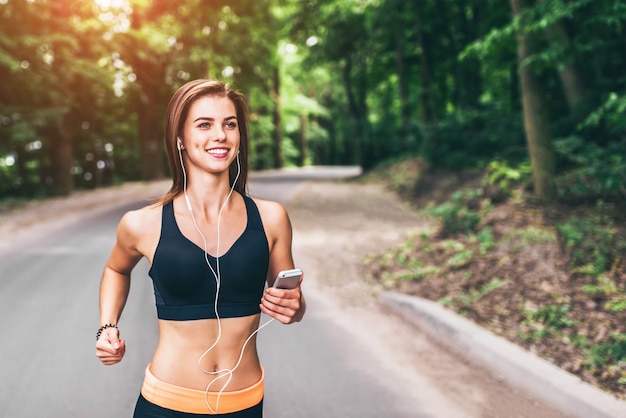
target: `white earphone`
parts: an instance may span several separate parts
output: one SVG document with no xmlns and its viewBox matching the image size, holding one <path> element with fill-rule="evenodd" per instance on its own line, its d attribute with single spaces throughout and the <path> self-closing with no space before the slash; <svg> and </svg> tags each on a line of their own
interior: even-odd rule
<svg viewBox="0 0 626 418">
<path fill-rule="evenodd" d="M 210 375 L 216 376 L 207 386 L 205 390 L 205 401 L 208 408 L 212 414 L 216 414 L 219 408 L 219 402 L 222 394 L 232 379 L 234 372 L 239 366 L 242 360 L 244 351 L 248 343 L 256 333 L 273 321 L 273 318 L 261 325 L 254 331 L 250 334 L 243 344 L 239 357 L 235 365 L 231 368 L 225 368 L 215 371 L 206 370 L 201 365 L 203 359 L 218 343 L 221 338 L 222 332 L 221 320 L 218 310 L 218 301 L 221 285 L 220 256 L 220 226 L 222 213 L 233 192 L 238 179 L 241 173 L 241 165 L 239 157 L 239 149 L 237 153 L 237 174 L 231 186 L 230 191 L 220 209 L 217 222 L 217 241 L 216 268 L 214 269 L 208 259 L 207 242 L 205 237 L 198 225 L 192 210 L 192 206 L 187 193 L 187 175 L 182 157 L 181 146 L 181 140 L 177 136 L 177 145 L 183 176 L 183 193 L 195 228 L 201 237 L 203 242 L 204 256 L 205 261 L 211 272 L 216 282 L 216 293 L 214 301 L 214 310 L 218 327 L 218 334 L 213 344 L 198 358 L 197 367 L 203 372 Z M 217 393 L 217 397 L 214 407 L 209 403 L 208 394 L 210 389 L 214 383 L 223 378 L 227 378 Z"/>
<path fill-rule="evenodd" d="M 214 269 L 208 259 L 207 243 L 206 238 L 197 224 L 187 192 L 187 177 L 180 149 L 180 138 L 179 141 L 179 154 L 183 175 L 183 190 L 185 199 L 195 228 L 201 237 L 203 242 L 204 256 L 205 261 L 211 272 L 216 282 L 216 293 L 214 301 L 214 310 L 218 327 L 218 334 L 214 342 L 197 360 L 197 367 L 203 372 L 210 375 L 216 376 L 207 386 L 205 390 L 205 401 L 209 411 L 213 414 L 218 413 L 219 407 L 219 402 L 222 394 L 232 379 L 234 372 L 239 366 L 242 360 L 244 351 L 248 343 L 256 333 L 273 321 L 273 318 L 258 327 L 255 331 L 250 334 L 243 344 L 239 357 L 235 365 L 231 368 L 225 368 L 215 371 L 206 370 L 201 365 L 203 359 L 218 343 L 221 338 L 222 332 L 221 320 L 218 310 L 218 301 L 221 285 L 220 256 L 220 224 L 222 213 L 233 192 L 241 171 L 239 156 L 239 151 L 237 157 L 237 174 L 234 180 L 229 193 L 221 207 L 218 215 L 217 230 L 216 268 Z M 214 407 L 209 403 L 208 394 L 210 389 L 214 383 L 223 378 L 227 378 L 217 393 L 216 401 Z"/>
<path fill-rule="evenodd" d="M 208 408 L 212 414 L 216 414 L 219 409 L 219 402 L 222 394 L 232 379 L 235 371 L 239 366 L 242 360 L 245 348 L 254 335 L 258 333 L 261 329 L 270 324 L 275 319 L 271 318 L 250 334 L 243 344 L 236 364 L 231 368 L 225 368 L 215 371 L 206 370 L 201 365 L 203 359 L 218 343 L 221 338 L 222 332 L 221 319 L 218 312 L 218 301 L 221 285 L 220 256 L 220 228 L 222 212 L 230 198 L 241 173 L 240 150 L 237 150 L 237 174 L 231 186 L 230 191 L 220 209 L 217 222 L 217 241 L 216 268 L 214 269 L 208 259 L 207 242 L 205 237 L 198 225 L 195 218 L 187 191 L 187 175 L 182 155 L 182 140 L 177 136 L 177 147 L 183 175 L 183 191 L 185 200 L 195 228 L 201 237 L 203 242 L 204 256 L 205 261 L 211 272 L 216 282 L 216 293 L 214 301 L 214 310 L 218 327 L 218 334 L 214 342 L 197 360 L 197 367 L 203 372 L 210 375 L 216 376 L 207 386 L 205 390 L 205 401 Z M 214 383 L 223 378 L 227 378 L 218 391 L 214 407 L 210 404 L 208 396 L 210 389 Z"/>
</svg>

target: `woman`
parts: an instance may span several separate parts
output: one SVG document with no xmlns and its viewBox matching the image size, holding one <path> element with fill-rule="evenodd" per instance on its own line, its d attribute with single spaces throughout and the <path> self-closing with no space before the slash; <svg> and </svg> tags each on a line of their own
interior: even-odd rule
<svg viewBox="0 0 626 418">
<path fill-rule="evenodd" d="M 119 222 L 116 241 L 104 270 L 100 286 L 100 328 L 97 333 L 96 354 L 104 365 L 120 363 L 125 353 L 125 342 L 119 338 L 118 322 L 128 296 L 131 271 L 143 256 L 148 260 L 154 287 L 159 328 L 159 341 L 145 378 L 135 410 L 135 417 L 167 417 L 227 415 L 231 417 L 262 417 L 263 372 L 256 349 L 256 337 L 262 312 L 285 324 L 301 321 L 306 308 L 299 281 L 295 289 L 280 289 L 271 287 L 279 271 L 294 268 L 291 248 L 292 230 L 287 211 L 278 203 L 249 198 L 246 194 L 248 144 L 247 129 L 247 107 L 242 95 L 220 82 L 211 80 L 196 80 L 183 85 L 173 96 L 168 106 L 165 127 L 165 143 L 173 179 L 172 187 L 157 203 L 125 214 Z"/>
</svg>

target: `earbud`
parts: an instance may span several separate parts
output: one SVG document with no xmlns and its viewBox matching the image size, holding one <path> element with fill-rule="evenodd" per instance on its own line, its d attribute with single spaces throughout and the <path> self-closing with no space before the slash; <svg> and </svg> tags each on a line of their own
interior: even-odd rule
<svg viewBox="0 0 626 418">
<path fill-rule="evenodd" d="M 189 198 L 187 194 L 187 176 L 181 150 L 182 149 L 181 145 L 181 141 L 179 137 L 177 137 L 177 146 L 183 177 L 183 185 L 184 183 L 183 189 L 185 200 L 190 213 L 191 211 L 192 213 L 192 206 L 190 202 Z"/>
</svg>

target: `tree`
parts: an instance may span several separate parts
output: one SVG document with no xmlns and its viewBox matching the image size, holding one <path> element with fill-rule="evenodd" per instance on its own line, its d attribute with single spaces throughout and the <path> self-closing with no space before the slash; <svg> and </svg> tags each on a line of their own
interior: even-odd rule
<svg viewBox="0 0 626 418">
<path fill-rule="evenodd" d="M 420 119 L 422 123 L 422 135 L 425 142 L 422 147 L 427 156 L 431 156 L 432 148 L 436 146 L 437 132 L 436 134 L 437 111 L 435 92 L 435 87 L 433 81 L 433 70 L 431 62 L 432 46 L 426 39 L 425 34 L 424 19 L 423 15 L 424 11 L 421 4 L 416 3 L 416 9 L 415 18 L 417 43 L 420 52 L 419 56 L 420 64 L 420 78 L 421 84 L 419 92 L 420 114 Z"/>
<path fill-rule="evenodd" d="M 192 78 L 211 77 L 231 82 L 248 97 L 251 113 L 251 167 L 261 169 L 293 164 L 361 164 L 367 169 L 384 159 L 419 155 L 433 168 L 456 169 L 485 166 L 493 157 L 517 163 L 529 158 L 536 169 L 536 193 L 549 198 L 551 181 L 561 187 L 568 172 L 589 167 L 589 160 L 579 157 L 593 148 L 599 162 L 586 170 L 585 184 L 615 188 L 621 165 L 611 150 L 618 149 L 626 131 L 623 114 L 626 91 L 623 50 L 626 46 L 626 6 L 612 0 L 539 0 L 525 4 L 516 0 L 520 15 L 511 19 L 512 5 L 496 0 L 427 0 L 412 2 L 393 0 L 214 0 L 208 3 L 200 0 L 129 0 L 120 3 L 39 0 L 35 1 L 0 1 L 0 185 L 0 195 L 66 193 L 74 187 L 95 187 L 129 179 L 151 179 L 163 176 L 162 119 L 164 106 L 175 89 Z"/>
<path fill-rule="evenodd" d="M 539 80 L 534 71 L 533 66 L 527 63 L 527 59 L 535 53 L 532 35 L 520 29 L 518 33 L 518 60 L 519 66 L 520 88 L 522 96 L 524 125 L 531 163 L 533 169 L 534 189 L 535 195 L 541 199 L 550 199 L 554 197 L 555 155 L 552 140 L 549 117 Z M 526 6 L 524 0 L 510 0 L 513 16 L 519 19 Z"/>
<path fill-rule="evenodd" d="M 546 26 L 545 31 L 546 36 L 552 48 L 556 50 L 556 54 L 558 58 L 557 65 L 558 74 L 569 109 L 577 123 L 581 122 L 586 116 L 586 112 L 588 109 L 588 95 L 586 87 L 577 65 L 577 58 L 569 35 L 562 19 L 557 15 L 557 19 L 553 23 Z M 541 5 L 545 7 L 551 5 L 551 2 L 544 0 L 538 0 Z M 544 12 L 544 17 L 548 14 Z"/>
<path fill-rule="evenodd" d="M 76 115 L 81 106 L 79 98 L 82 87 L 90 83 L 100 83 L 101 72 L 97 65 L 101 50 L 95 46 L 88 44 L 88 39 L 101 37 L 104 28 L 95 18 L 93 4 L 78 2 L 69 7 L 59 2 L 41 0 L 37 2 L 14 2 L 2 5 L 1 17 L 7 21 L 3 27 L 6 32 L 1 35 L 5 59 L 0 64 L 13 82 L 5 84 L 0 95 L 5 98 L 2 103 L 13 111 L 9 118 L 15 122 L 28 120 L 32 124 L 31 137 L 12 135 L 17 156 L 22 160 L 18 162 L 19 171 L 25 175 L 29 151 L 23 151 L 34 143 L 40 143 L 35 149 L 42 149 L 45 156 L 36 162 L 40 182 L 46 185 L 49 194 L 62 195 L 70 193 L 75 186 L 72 172 L 74 161 L 75 132 L 81 124 Z"/>
</svg>

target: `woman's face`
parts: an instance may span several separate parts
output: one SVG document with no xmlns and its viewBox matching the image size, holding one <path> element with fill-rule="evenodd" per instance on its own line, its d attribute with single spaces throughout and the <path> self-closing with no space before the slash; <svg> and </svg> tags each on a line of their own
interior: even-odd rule
<svg viewBox="0 0 626 418">
<path fill-rule="evenodd" d="M 238 122 L 235 105 L 228 97 L 210 96 L 203 96 L 196 100 L 190 107 L 183 129 L 182 146 L 186 151 L 188 163 L 194 165 L 211 172 L 225 172 L 237 156 L 240 143 L 239 120 Z"/>
</svg>

